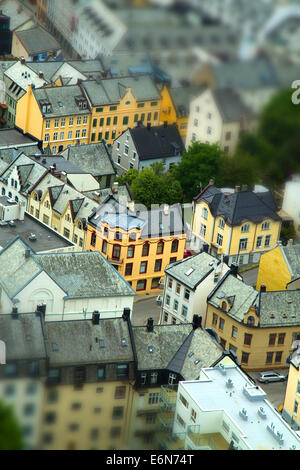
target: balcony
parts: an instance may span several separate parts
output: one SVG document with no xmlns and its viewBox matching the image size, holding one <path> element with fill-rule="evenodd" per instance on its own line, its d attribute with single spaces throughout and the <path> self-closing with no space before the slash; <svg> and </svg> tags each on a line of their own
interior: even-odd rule
<svg viewBox="0 0 300 470">
<path fill-rule="evenodd" d="M 111 264 L 122 265 L 124 261 L 124 259 L 122 258 L 115 258 L 108 256 L 107 258 L 108 260 Z"/>
<path fill-rule="evenodd" d="M 157 434 L 157 441 L 161 449 L 174 451 L 177 450 L 184 450 L 185 438 L 185 433 L 176 433 L 176 434 L 165 432 L 161 432 Z"/>
<path fill-rule="evenodd" d="M 162 407 L 166 407 L 170 408 L 171 407 L 175 407 L 177 396 L 177 391 L 178 385 L 170 385 L 168 386 L 161 386 L 160 392 L 160 396 L 162 404 Z"/>
<path fill-rule="evenodd" d="M 171 411 L 167 409 L 165 410 L 163 410 L 159 413 L 158 418 L 162 425 L 162 429 L 165 430 L 171 430 L 173 426 L 174 418 L 174 411 Z"/>
<path fill-rule="evenodd" d="M 229 450 L 230 445 L 223 437 L 220 433 L 212 433 L 204 434 L 200 432 L 200 425 L 193 425 L 188 427 L 187 436 L 193 445 L 199 450 Z"/>
</svg>

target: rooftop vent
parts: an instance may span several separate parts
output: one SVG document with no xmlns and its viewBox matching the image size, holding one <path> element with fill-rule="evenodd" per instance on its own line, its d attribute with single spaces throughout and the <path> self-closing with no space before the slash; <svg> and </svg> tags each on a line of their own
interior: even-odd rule
<svg viewBox="0 0 300 470">
<path fill-rule="evenodd" d="M 267 429 L 279 443 L 281 446 L 284 443 L 283 434 L 277 431 L 276 431 L 275 427 L 273 423 L 269 424 L 271 425 L 267 425 Z"/>
<path fill-rule="evenodd" d="M 233 382 L 229 377 L 228 380 L 226 382 L 226 387 L 228 388 L 232 388 L 233 386 Z"/>
<path fill-rule="evenodd" d="M 224 375 L 226 375 L 226 370 L 224 364 L 220 363 L 218 367 L 219 371 Z"/>
<path fill-rule="evenodd" d="M 125 338 L 122 338 L 121 343 L 123 347 L 126 347 L 127 346 L 127 342 Z"/>
<path fill-rule="evenodd" d="M 267 417 L 266 413 L 263 407 L 259 407 L 258 411 L 258 415 L 263 419 L 266 419 Z"/>
<path fill-rule="evenodd" d="M 239 411 L 239 415 L 246 421 L 248 420 L 248 416 L 247 411 L 244 407 L 243 409 Z"/>
<path fill-rule="evenodd" d="M 148 349 L 149 353 L 153 353 L 154 350 L 152 346 L 149 346 Z"/>
</svg>

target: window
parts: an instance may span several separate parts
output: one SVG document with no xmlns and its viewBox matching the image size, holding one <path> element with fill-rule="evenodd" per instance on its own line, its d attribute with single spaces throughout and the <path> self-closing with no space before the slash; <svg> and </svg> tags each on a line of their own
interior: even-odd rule
<svg viewBox="0 0 300 470">
<path fill-rule="evenodd" d="M 244 340 L 244 345 L 246 345 L 250 346 L 251 344 L 252 338 L 252 334 L 245 333 Z"/>
<path fill-rule="evenodd" d="M 278 345 L 283 345 L 285 340 L 285 333 L 279 333 L 278 338 Z"/>
<path fill-rule="evenodd" d="M 118 241 L 122 240 L 122 233 L 118 231 L 116 231 L 114 237 L 114 239 Z"/>
<path fill-rule="evenodd" d="M 275 363 L 280 363 L 282 360 L 282 351 L 277 351 L 275 355 Z"/>
<path fill-rule="evenodd" d="M 73 135 L 72 131 L 68 131 L 68 139 L 72 139 L 72 135 Z"/>
<path fill-rule="evenodd" d="M 63 118 L 61 120 L 61 127 L 65 127 L 65 124 L 66 120 L 67 119 Z"/>
<path fill-rule="evenodd" d="M 205 237 L 206 233 L 206 225 L 202 223 L 200 225 L 200 235 L 204 237 Z"/>
<path fill-rule="evenodd" d="M 105 377 L 105 366 L 102 366 L 97 368 L 97 379 L 99 380 L 103 380 Z"/>
<path fill-rule="evenodd" d="M 143 386 L 146 382 L 147 376 L 147 373 L 141 373 L 141 378 L 140 382 Z"/>
<path fill-rule="evenodd" d="M 81 116 L 78 116 L 77 119 L 77 125 L 80 125 L 81 123 Z"/>
<path fill-rule="evenodd" d="M 218 227 L 222 229 L 224 229 L 225 225 L 225 221 L 223 219 L 219 219 L 218 223 Z"/>
<path fill-rule="evenodd" d="M 212 128 L 209 126 L 207 129 L 207 134 L 210 135 L 212 134 Z"/>
<path fill-rule="evenodd" d="M 235 353 L 236 355 L 237 351 L 237 348 L 231 344 L 229 344 L 229 350 Z"/>
<path fill-rule="evenodd" d="M 97 119 L 93 119 L 93 127 L 96 127 L 97 125 Z"/>
<path fill-rule="evenodd" d="M 177 258 L 175 257 L 171 257 L 169 261 L 169 264 L 171 264 L 177 261 Z"/>
<path fill-rule="evenodd" d="M 149 393 L 148 404 L 157 404 L 159 401 L 160 396 L 159 398 L 159 396 L 160 394 L 156 392 L 157 393 Z"/>
<path fill-rule="evenodd" d="M 265 247 L 269 247 L 270 245 L 271 235 L 267 235 L 265 238 L 265 242 L 264 245 Z"/>
<path fill-rule="evenodd" d="M 223 242 L 223 236 L 219 233 L 218 232 L 217 237 L 216 243 L 220 246 L 222 246 Z"/>
<path fill-rule="evenodd" d="M 177 377 L 177 375 L 173 373 L 171 373 L 169 374 L 168 385 L 172 385 L 175 384 Z"/>
<path fill-rule="evenodd" d="M 57 128 L 59 127 L 59 119 L 55 119 L 54 127 Z"/>
<path fill-rule="evenodd" d="M 171 250 L 172 253 L 179 251 L 178 250 L 179 241 L 176 239 L 172 241 Z"/>
<path fill-rule="evenodd" d="M 297 415 L 298 411 L 298 402 L 296 399 L 294 403 L 293 414 L 296 415 Z"/>
<path fill-rule="evenodd" d="M 198 127 L 198 119 L 194 119 L 194 126 L 197 127 Z"/>
<path fill-rule="evenodd" d="M 121 419 L 123 418 L 124 408 L 125 407 L 115 407 L 113 408 L 112 419 Z"/>
<path fill-rule="evenodd" d="M 102 245 L 102 251 L 105 255 L 107 252 L 107 241 L 105 240 L 103 240 Z"/>
<path fill-rule="evenodd" d="M 190 407 L 189 406 L 189 405 L 186 399 L 184 398 L 182 394 L 179 394 L 179 399 L 186 408 Z"/>
<path fill-rule="evenodd" d="M 125 398 L 126 394 L 126 386 L 116 386 L 115 391 L 115 393 L 114 398 L 117 399 L 121 399 Z"/>
<path fill-rule="evenodd" d="M 86 134 L 87 130 L 86 129 L 82 129 L 82 137 L 86 137 Z"/>
<path fill-rule="evenodd" d="M 249 316 L 247 320 L 247 325 L 252 326 L 256 325 L 255 324 L 255 320 L 253 316 Z"/>
<path fill-rule="evenodd" d="M 147 261 L 143 261 L 142 263 L 141 261 L 140 268 L 140 273 L 146 273 L 147 269 Z"/>
<path fill-rule="evenodd" d="M 46 129 L 50 129 L 50 123 L 51 121 L 50 120 L 46 120 Z"/>
<path fill-rule="evenodd" d="M 123 125 L 127 125 L 129 120 L 128 116 L 124 116 L 123 119 Z"/>
<path fill-rule="evenodd" d="M 267 364 L 271 364 L 273 361 L 273 352 L 267 352 L 266 358 L 266 362 Z"/>
<path fill-rule="evenodd" d="M 49 392 L 48 390 L 47 398 L 47 402 L 50 403 L 56 403 L 58 400 L 58 391 L 56 390 L 50 390 Z"/>
<path fill-rule="evenodd" d="M 121 427 L 112 427 L 110 431 L 110 437 L 113 438 L 118 438 L 121 434 Z"/>
<path fill-rule="evenodd" d="M 75 118 L 71 117 L 69 119 L 69 126 L 73 126 L 74 119 Z"/>
<path fill-rule="evenodd" d="M 231 132 L 227 131 L 229 132 L 226 132 L 225 137 L 226 141 L 230 140 L 231 138 Z"/>
<path fill-rule="evenodd" d="M 164 322 L 167 323 L 168 321 L 168 315 L 166 312 L 164 315 Z"/>
<path fill-rule="evenodd" d="M 189 300 L 190 296 L 190 291 L 189 290 L 185 288 L 184 294 L 184 298 L 187 300 Z"/>
<path fill-rule="evenodd" d="M 248 364 L 249 358 L 249 353 L 243 352 L 242 351 L 241 363 L 244 364 Z"/>
<path fill-rule="evenodd" d="M 145 290 L 146 288 L 146 280 L 144 279 L 142 280 L 138 280 L 136 288 L 137 291 Z"/>
<path fill-rule="evenodd" d="M 54 132 L 53 136 L 53 140 L 55 141 L 58 140 L 58 132 Z"/>
<path fill-rule="evenodd" d="M 44 137 L 44 141 L 47 142 L 49 142 L 50 134 L 48 133 L 46 133 Z"/>
<path fill-rule="evenodd" d="M 275 345 L 276 340 L 276 336 L 278 335 L 274 334 L 270 334 L 269 337 L 269 345 Z"/>
<path fill-rule="evenodd" d="M 256 247 L 257 249 L 262 247 L 262 242 L 263 238 L 262 236 L 258 236 L 256 242 Z"/>
<path fill-rule="evenodd" d="M 232 328 L 232 338 L 237 338 L 237 331 L 238 331 L 236 327 L 234 325 Z"/>
<path fill-rule="evenodd" d="M 163 254 L 164 248 L 164 243 L 165 242 L 162 241 L 158 242 L 157 247 L 156 254 Z"/>
<path fill-rule="evenodd" d="M 172 289 L 173 283 L 173 281 L 170 277 L 168 280 L 168 288 L 171 289 Z"/>
<path fill-rule="evenodd" d="M 243 226 L 242 224 L 241 231 L 243 233 L 248 233 L 250 230 L 250 224 L 244 224 Z"/>
<path fill-rule="evenodd" d="M 175 311 L 178 311 L 178 306 L 179 304 L 177 300 L 174 300 L 174 307 L 173 307 Z"/>
<path fill-rule="evenodd" d="M 69 239 L 70 237 L 70 230 L 66 228 L 64 228 L 63 233 L 64 236 Z"/>
<path fill-rule="evenodd" d="M 218 316 L 217 314 L 213 313 L 212 325 L 213 324 L 215 326 L 217 326 Z"/>
<path fill-rule="evenodd" d="M 117 378 L 127 378 L 129 373 L 129 369 L 127 364 L 120 364 L 118 365 L 117 366 Z"/>
<path fill-rule="evenodd" d="M 204 207 L 202 210 L 202 217 L 205 219 L 209 218 L 208 217 L 208 212 L 207 208 Z"/>
<path fill-rule="evenodd" d="M 225 323 L 224 319 L 220 318 L 219 321 L 219 329 L 222 330 L 224 329 L 224 323 Z"/>
<path fill-rule="evenodd" d="M 270 228 L 270 222 L 264 222 L 261 227 L 261 230 L 269 230 Z"/>
<path fill-rule="evenodd" d="M 158 373 L 156 372 L 152 372 L 150 376 L 150 384 L 156 384 L 157 382 Z"/>
<path fill-rule="evenodd" d="M 102 132 L 99 132 L 98 135 L 98 141 L 101 141 L 102 139 Z"/>
<path fill-rule="evenodd" d="M 195 410 L 193 408 L 191 411 L 191 421 L 196 422 L 197 416 L 197 414 Z"/>
<path fill-rule="evenodd" d="M 144 107 L 144 103 L 139 103 L 138 102 L 137 107 L 140 108 Z"/>
<path fill-rule="evenodd" d="M 183 419 L 182 419 L 178 413 L 177 412 L 176 418 L 179 424 L 184 428 L 186 427 L 186 424 Z"/>
<path fill-rule="evenodd" d="M 127 254 L 127 258 L 133 258 L 134 256 L 135 250 L 135 246 L 133 245 L 129 245 L 131 246 L 128 246 Z"/>
<path fill-rule="evenodd" d="M 17 375 L 17 368 L 16 364 L 12 363 L 11 363 L 4 365 L 4 375 L 7 377 L 13 377 Z"/>
<path fill-rule="evenodd" d="M 45 413 L 44 420 L 45 423 L 48 424 L 53 424 L 56 420 L 56 413 L 51 411 L 52 412 L 49 412 Z"/>
<path fill-rule="evenodd" d="M 181 286 L 180 282 L 179 284 L 178 282 L 176 285 L 176 294 L 180 294 Z"/>
<path fill-rule="evenodd" d="M 157 272 L 161 271 L 162 263 L 162 259 L 157 259 L 155 262 L 154 271 Z"/>
<path fill-rule="evenodd" d="M 167 294 L 166 297 L 166 305 L 168 305 L 169 307 L 170 303 L 170 295 Z"/>
<path fill-rule="evenodd" d="M 127 263 L 125 269 L 125 276 L 133 275 L 132 274 L 133 263 Z"/>
<path fill-rule="evenodd" d="M 187 317 L 188 310 L 187 306 L 183 305 L 182 308 L 182 316 Z"/>
<path fill-rule="evenodd" d="M 242 238 L 241 240 L 240 238 L 239 247 L 239 251 L 244 250 L 248 249 L 247 248 L 248 240 L 247 238 Z"/>
<path fill-rule="evenodd" d="M 96 133 L 92 133 L 91 138 L 91 142 L 95 142 L 96 137 Z M 80 136 L 80 130 L 76 130 L 76 138 L 79 138 Z"/>
<path fill-rule="evenodd" d="M 96 110 L 97 114 L 99 112 L 103 112 L 103 107 L 97 107 Z"/>
<path fill-rule="evenodd" d="M 113 246 L 112 259 L 117 260 L 119 260 L 120 259 L 121 247 L 120 245 L 115 245 Z"/>
</svg>

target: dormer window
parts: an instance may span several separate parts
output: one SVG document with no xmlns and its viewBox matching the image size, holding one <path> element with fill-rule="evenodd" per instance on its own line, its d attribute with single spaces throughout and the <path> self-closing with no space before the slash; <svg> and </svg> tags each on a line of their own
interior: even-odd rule
<svg viewBox="0 0 300 470">
<path fill-rule="evenodd" d="M 80 109 L 86 109 L 87 107 L 87 100 L 84 98 L 80 96 L 79 97 L 75 97 L 76 104 L 77 104 Z"/>
<path fill-rule="evenodd" d="M 40 106 L 41 106 L 42 113 L 46 113 L 44 114 L 51 112 L 51 103 L 48 102 L 43 100 L 43 101 L 40 102 Z"/>
<path fill-rule="evenodd" d="M 221 308 L 223 311 L 227 311 L 227 303 L 225 301 L 221 301 Z"/>
</svg>

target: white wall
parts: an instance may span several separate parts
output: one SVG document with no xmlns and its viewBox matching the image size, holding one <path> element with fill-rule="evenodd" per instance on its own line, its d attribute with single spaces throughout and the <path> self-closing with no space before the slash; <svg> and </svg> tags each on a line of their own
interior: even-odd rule
<svg viewBox="0 0 300 470">
<path fill-rule="evenodd" d="M 293 218 L 296 231 L 299 236 L 300 234 L 300 206 L 299 202 L 300 198 L 300 176 L 298 181 L 290 181 L 285 184 L 285 189 L 283 202 L 282 206 L 282 210 L 286 212 L 289 216 Z"/>
</svg>

